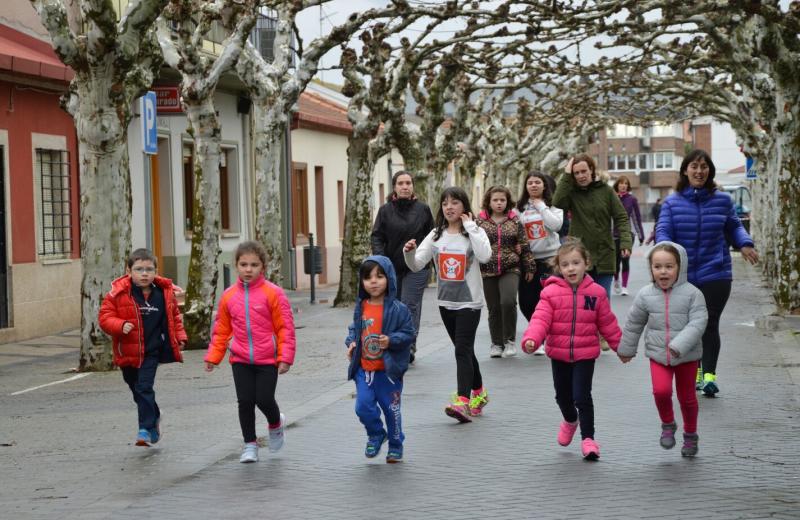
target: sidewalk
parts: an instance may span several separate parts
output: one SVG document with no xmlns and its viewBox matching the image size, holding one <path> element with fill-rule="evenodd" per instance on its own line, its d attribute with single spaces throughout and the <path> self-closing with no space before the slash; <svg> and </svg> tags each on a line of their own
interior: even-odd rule
<svg viewBox="0 0 800 520">
<path fill-rule="evenodd" d="M 581 460 L 578 443 L 564 449 L 555 443 L 559 417 L 547 358 L 530 356 L 496 360 L 488 358 L 488 333 L 484 311 L 475 346 L 491 400 L 482 418 L 460 426 L 441 411 L 455 386 L 455 363 L 429 289 L 426 297 L 418 363 L 405 377 L 403 414 L 407 459 L 400 465 L 386 465 L 382 455 L 370 461 L 363 456 L 365 434 L 353 411 L 353 384 L 344 382 L 343 331 L 353 309 L 331 309 L 328 305 L 306 306 L 296 300 L 299 345 L 298 363 L 278 385 L 278 400 L 291 423 L 284 450 L 275 456 L 262 449 L 259 464 L 238 464 L 240 442 L 230 373 L 222 369 L 206 377 L 200 367 L 201 352 L 190 352 L 185 366 L 165 366 L 159 376 L 159 399 L 165 411 L 166 438 L 156 449 L 130 447 L 135 411 L 118 373 L 100 374 L 10 398 L 10 380 L 26 375 L 31 387 L 48 362 L 37 359 L 0 368 L 0 442 L 15 441 L 14 446 L 0 448 L 2 515 L 11 518 L 239 518 L 252 516 L 287 519 L 387 518 L 611 518 L 796 519 L 800 501 L 795 493 L 800 483 L 800 468 L 792 449 L 800 435 L 798 387 L 790 371 L 796 368 L 800 348 L 793 334 L 765 332 L 754 323 L 768 311 L 769 297 L 755 273 L 737 260 L 733 293 L 722 319 L 723 345 L 719 369 L 720 397 L 700 400 L 700 455 L 694 460 L 681 459 L 678 448 L 667 452 L 658 446 L 660 425 L 651 394 L 648 364 L 642 355 L 625 367 L 608 352 L 597 361 L 594 390 L 597 436 L 603 454 L 596 464 Z M 646 275 L 642 247 L 635 250 L 630 297 L 614 297 L 612 306 L 621 322 Z"/>
</svg>

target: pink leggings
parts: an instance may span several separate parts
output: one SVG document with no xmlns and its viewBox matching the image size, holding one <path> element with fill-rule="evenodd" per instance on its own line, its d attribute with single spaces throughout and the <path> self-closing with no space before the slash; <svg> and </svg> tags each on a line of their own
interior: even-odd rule
<svg viewBox="0 0 800 520">
<path fill-rule="evenodd" d="M 684 422 L 684 432 L 689 433 L 696 433 L 698 412 L 699 407 L 695 387 L 695 379 L 698 362 L 694 361 L 672 366 L 665 366 L 652 360 L 650 364 L 654 398 L 662 423 L 671 423 L 675 420 L 673 411 L 672 392 L 672 382 L 674 374 L 676 392 Z"/>
</svg>

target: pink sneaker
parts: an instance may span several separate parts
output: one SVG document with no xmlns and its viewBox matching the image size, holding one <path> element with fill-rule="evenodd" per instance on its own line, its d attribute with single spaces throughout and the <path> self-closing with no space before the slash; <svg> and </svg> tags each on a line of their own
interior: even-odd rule
<svg viewBox="0 0 800 520">
<path fill-rule="evenodd" d="M 599 449 L 599 445 L 591 438 L 587 438 L 582 440 L 582 452 L 584 459 L 589 460 L 595 460 L 599 459 L 600 453 Z"/>
<path fill-rule="evenodd" d="M 558 443 L 562 446 L 568 446 L 571 442 L 576 431 L 578 426 L 578 421 L 571 423 L 566 421 L 562 421 L 560 425 L 558 434 L 557 439 Z"/>
<path fill-rule="evenodd" d="M 456 394 L 453 394 L 451 401 L 445 408 L 445 414 L 455 419 L 462 423 L 467 423 L 471 422 L 469 406 L 469 399 L 465 397 L 461 397 Z"/>
</svg>

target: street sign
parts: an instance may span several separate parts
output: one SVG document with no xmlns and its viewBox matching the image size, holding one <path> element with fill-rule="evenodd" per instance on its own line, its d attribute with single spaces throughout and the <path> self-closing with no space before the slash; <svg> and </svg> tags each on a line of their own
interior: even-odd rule
<svg viewBox="0 0 800 520">
<path fill-rule="evenodd" d="M 158 153 L 156 114 L 156 96 L 155 92 L 149 91 L 141 98 L 141 107 L 140 112 L 142 124 L 142 135 L 143 149 L 144 153 L 154 155 Z"/>
<path fill-rule="evenodd" d="M 753 180 L 757 178 L 757 174 L 755 168 L 755 162 L 753 158 L 749 156 L 746 159 L 746 179 Z"/>
</svg>

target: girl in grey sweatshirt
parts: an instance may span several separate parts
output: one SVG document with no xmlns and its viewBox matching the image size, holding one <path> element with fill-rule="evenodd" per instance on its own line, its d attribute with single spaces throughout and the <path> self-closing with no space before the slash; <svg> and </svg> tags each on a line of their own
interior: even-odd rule
<svg viewBox="0 0 800 520">
<path fill-rule="evenodd" d="M 622 339 L 617 352 L 623 363 L 629 362 L 636 354 L 640 337 L 646 325 L 645 342 L 645 355 L 650 358 L 650 367 L 654 398 L 662 424 L 660 444 L 665 450 L 675 446 L 675 433 L 677 429 L 672 404 L 673 379 L 684 422 L 684 442 L 681 452 L 683 457 L 694 457 L 698 450 L 697 420 L 698 406 L 694 383 L 698 362 L 702 357 L 702 338 L 708 317 L 704 298 L 700 290 L 687 282 L 688 259 L 685 249 L 678 244 L 665 241 L 657 244 L 648 255 L 652 283 L 645 286 L 637 293 L 624 326 Z"/>
</svg>

